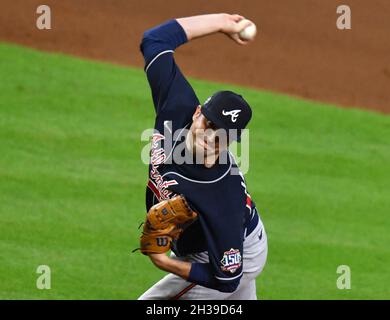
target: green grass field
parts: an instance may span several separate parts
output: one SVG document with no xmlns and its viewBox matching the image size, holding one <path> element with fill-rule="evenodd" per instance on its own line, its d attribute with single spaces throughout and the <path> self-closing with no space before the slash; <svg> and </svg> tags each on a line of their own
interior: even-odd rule
<svg viewBox="0 0 390 320">
<path fill-rule="evenodd" d="M 142 130 L 153 126 L 154 114 L 148 85 L 142 70 L 82 60 L 61 55 L 44 53 L 7 44 L 0 45 L 0 299 L 134 299 L 165 274 L 158 270 L 140 253 L 131 254 L 131 250 L 138 246 L 138 226 L 144 216 L 144 195 L 148 167 L 140 161 L 140 153 L 146 142 L 139 141 Z M 365 111 L 338 108 L 285 96 L 232 86 L 191 80 L 200 100 L 223 88 L 241 92 L 255 109 L 251 127 L 250 169 L 247 175 L 248 187 L 260 210 L 269 236 L 269 253 L 267 265 L 258 282 L 258 296 L 263 299 L 390 299 L 390 217 L 390 117 Z M 49 265 L 52 271 L 51 290 L 38 290 L 36 286 L 38 265 Z M 349 265 L 351 269 L 352 289 L 338 290 L 336 268 L 340 265 Z"/>
</svg>

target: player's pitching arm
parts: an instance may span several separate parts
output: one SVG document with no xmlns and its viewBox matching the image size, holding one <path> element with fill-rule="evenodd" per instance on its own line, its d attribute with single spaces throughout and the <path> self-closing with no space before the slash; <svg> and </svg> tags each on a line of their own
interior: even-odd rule
<svg viewBox="0 0 390 320">
<path fill-rule="evenodd" d="M 192 263 L 178 260 L 170 258 L 165 253 L 163 254 L 149 254 L 149 257 L 151 260 L 158 268 L 167 272 L 175 274 L 187 280 L 189 278 L 192 265 Z"/>
<path fill-rule="evenodd" d="M 222 13 L 220 14 L 211 14 L 196 16 L 175 19 L 183 28 L 187 36 L 188 41 L 205 36 L 215 33 L 220 32 L 225 34 L 239 44 L 244 45 L 250 41 L 239 38 L 239 33 L 252 23 L 248 21 L 243 24 L 238 23 L 245 18 L 237 14 L 228 14 Z"/>
<path fill-rule="evenodd" d="M 237 14 L 230 15 L 230 14 L 220 13 L 222 14 L 211 14 L 175 19 L 184 31 L 188 41 L 219 32 L 225 34 L 238 44 L 243 45 L 247 44 L 249 40 L 242 40 L 238 35 L 241 31 L 247 27 L 250 23 L 238 23 L 245 18 Z M 222 283 L 215 279 L 212 268 L 209 264 L 197 263 L 191 263 L 173 259 L 164 254 L 149 254 L 149 258 L 158 268 L 167 272 L 175 274 L 189 281 L 224 292 L 231 292 L 235 290 L 238 284 L 239 280 L 234 282 L 226 281 Z"/>
</svg>

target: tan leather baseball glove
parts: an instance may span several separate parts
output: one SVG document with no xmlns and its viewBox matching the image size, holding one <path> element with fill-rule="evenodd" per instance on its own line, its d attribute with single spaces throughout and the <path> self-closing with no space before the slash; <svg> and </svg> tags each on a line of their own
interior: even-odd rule
<svg viewBox="0 0 390 320">
<path fill-rule="evenodd" d="M 185 199 L 183 195 L 178 195 L 168 200 L 165 200 L 151 207 L 147 214 L 140 240 L 140 249 L 142 253 L 146 255 L 152 253 L 164 253 L 170 250 L 172 241 L 178 239 L 186 227 L 196 219 L 197 213 L 192 210 Z"/>
</svg>

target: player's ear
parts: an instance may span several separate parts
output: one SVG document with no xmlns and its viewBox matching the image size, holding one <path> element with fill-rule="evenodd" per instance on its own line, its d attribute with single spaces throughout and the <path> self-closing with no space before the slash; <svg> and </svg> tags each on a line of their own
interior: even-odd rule
<svg viewBox="0 0 390 320">
<path fill-rule="evenodd" d="M 200 116 L 201 112 L 201 107 L 202 106 L 198 105 L 194 113 L 192 119 L 193 117 L 193 121 Z"/>
</svg>

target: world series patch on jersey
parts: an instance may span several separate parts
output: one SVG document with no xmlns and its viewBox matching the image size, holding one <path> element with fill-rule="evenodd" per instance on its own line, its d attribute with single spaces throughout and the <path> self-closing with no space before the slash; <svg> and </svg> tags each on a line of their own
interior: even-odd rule
<svg viewBox="0 0 390 320">
<path fill-rule="evenodd" d="M 222 267 L 221 265 L 221 270 L 226 272 L 227 271 L 234 273 L 237 269 L 241 267 L 242 259 L 241 253 L 238 249 L 234 249 L 232 248 L 229 250 L 224 252 L 224 253 L 223 257 L 221 261 Z"/>
</svg>

